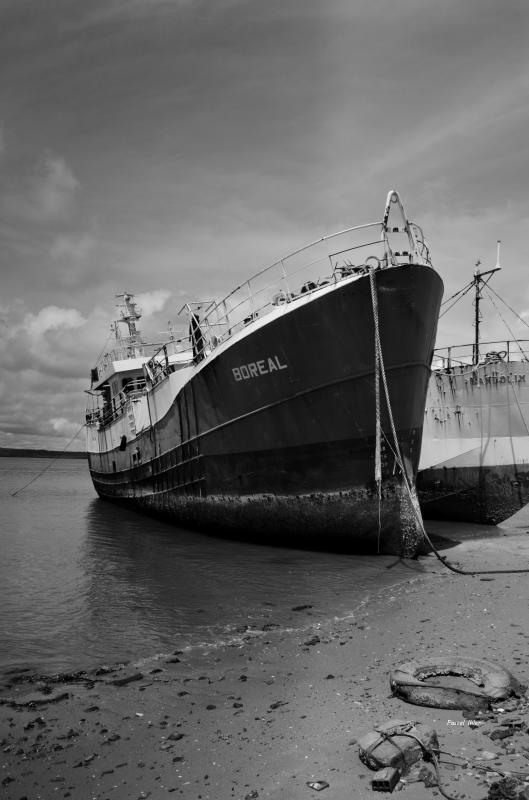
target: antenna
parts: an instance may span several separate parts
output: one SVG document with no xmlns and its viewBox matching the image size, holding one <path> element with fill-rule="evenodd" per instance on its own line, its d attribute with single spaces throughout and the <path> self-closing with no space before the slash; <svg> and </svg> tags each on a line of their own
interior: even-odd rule
<svg viewBox="0 0 529 800">
<path fill-rule="evenodd" d="M 479 269 L 481 262 L 478 257 L 475 267 L 473 284 L 475 288 L 475 297 L 474 301 L 475 309 L 475 319 L 474 323 L 475 329 L 475 339 L 473 347 L 473 357 L 472 361 L 473 365 L 477 365 L 480 359 L 479 344 L 479 327 L 481 319 L 479 304 L 482 298 L 481 291 L 487 284 L 493 274 L 501 269 L 499 262 L 499 257 L 501 240 L 497 240 L 497 263 L 495 268 L 487 271 L 480 272 Z M 488 276 L 486 281 L 484 276 Z"/>
<path fill-rule="evenodd" d="M 119 306 L 121 319 L 119 321 L 123 322 L 127 325 L 130 338 L 134 339 L 138 337 L 139 332 L 136 327 L 136 321 L 140 319 L 142 315 L 141 310 L 137 308 L 137 304 L 134 300 L 134 294 L 125 291 L 124 293 L 116 296 L 116 298 L 123 298 L 123 304 Z"/>
</svg>

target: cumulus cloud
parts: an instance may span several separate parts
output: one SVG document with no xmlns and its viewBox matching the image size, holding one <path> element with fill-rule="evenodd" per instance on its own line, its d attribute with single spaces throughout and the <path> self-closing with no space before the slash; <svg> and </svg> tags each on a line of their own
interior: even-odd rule
<svg viewBox="0 0 529 800">
<path fill-rule="evenodd" d="M 34 181 L 33 193 L 37 211 L 46 219 L 52 220 L 66 216 L 69 211 L 76 192 L 79 186 L 79 181 L 63 157 L 47 154 L 40 163 Z"/>
<path fill-rule="evenodd" d="M 138 303 L 142 311 L 143 317 L 148 317 L 162 310 L 171 295 L 171 292 L 167 290 L 158 289 L 150 292 L 140 294 L 138 297 Z"/>
<path fill-rule="evenodd" d="M 36 314 L 27 313 L 23 323 L 24 328 L 32 337 L 41 336 L 49 331 L 65 330 L 78 328 L 85 324 L 86 320 L 77 309 L 66 309 L 55 306 L 49 306 L 42 309 Z"/>
<path fill-rule="evenodd" d="M 79 430 L 84 419 L 85 397 L 83 390 L 87 386 L 89 367 L 95 356 L 92 330 L 100 330 L 99 312 L 94 309 L 86 319 L 79 309 L 49 305 L 31 313 L 22 302 L 15 302 L 3 309 L 6 325 L 0 327 L 0 445 L 13 435 L 17 437 L 17 446 L 40 446 L 61 449 Z M 81 434 L 75 449 L 83 447 L 83 438 Z M 40 402 L 35 404 L 37 394 Z"/>
<path fill-rule="evenodd" d="M 6 322 L 0 326 L 0 444 L 6 444 L 9 438 L 15 436 L 18 446 L 64 447 L 79 430 L 84 420 L 86 397 L 84 391 L 89 383 L 89 371 L 105 342 L 112 314 L 97 306 L 85 313 L 78 308 L 49 305 L 37 310 L 29 310 L 23 299 L 0 306 L 0 319 Z M 138 300 L 153 332 L 161 329 L 156 314 L 163 309 L 172 294 L 168 290 L 156 289 L 138 296 Z M 77 449 L 83 446 L 82 432 L 73 447 Z M 34 404 L 37 393 L 40 401 Z"/>
<path fill-rule="evenodd" d="M 54 431 L 59 434 L 72 436 L 78 431 L 79 425 L 70 421 L 64 417 L 58 417 L 49 419 L 49 423 Z"/>
<path fill-rule="evenodd" d="M 85 260 L 93 249 L 96 243 L 95 238 L 89 234 L 84 233 L 82 234 L 60 235 L 55 238 L 52 243 L 50 253 L 53 260 L 66 260 L 79 263 Z"/>
</svg>

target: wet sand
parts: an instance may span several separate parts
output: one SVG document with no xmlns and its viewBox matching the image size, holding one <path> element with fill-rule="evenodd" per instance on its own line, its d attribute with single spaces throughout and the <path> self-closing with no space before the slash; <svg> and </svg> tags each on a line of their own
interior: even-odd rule
<svg viewBox="0 0 529 800">
<path fill-rule="evenodd" d="M 369 787 L 373 773 L 359 761 L 357 740 L 376 725 L 394 718 L 421 721 L 436 729 L 441 748 L 465 759 L 483 759 L 482 764 L 529 775 L 529 708 L 524 697 L 500 704 L 481 726 L 474 729 L 462 712 L 412 706 L 390 695 L 389 671 L 401 662 L 423 656 L 460 656 L 491 659 L 506 667 L 523 684 L 529 684 L 529 574 L 463 577 L 447 571 L 432 554 L 408 563 L 409 579 L 366 599 L 348 619 L 314 620 L 310 606 L 293 607 L 291 629 L 275 627 L 273 620 L 261 630 L 247 630 L 240 644 L 198 652 L 180 652 L 140 664 L 112 665 L 92 672 L 57 676 L 56 680 L 20 673 L 8 675 L 0 689 L 0 733 L 2 760 L 0 797 L 17 800 L 58 797 L 87 798 L 163 798 L 170 794 L 196 800 L 268 798 L 275 800 L 366 798 L 383 796 Z M 523 532 L 463 542 L 443 549 L 443 555 L 466 568 L 529 567 L 529 535 Z M 484 798 L 498 775 L 472 767 L 461 768 L 441 762 L 444 791 L 456 798 Z M 401 796 L 417 800 L 441 795 L 436 787 L 426 787 L 417 768 L 398 787 Z M 329 784 L 320 792 L 307 785 L 317 780 Z"/>
</svg>

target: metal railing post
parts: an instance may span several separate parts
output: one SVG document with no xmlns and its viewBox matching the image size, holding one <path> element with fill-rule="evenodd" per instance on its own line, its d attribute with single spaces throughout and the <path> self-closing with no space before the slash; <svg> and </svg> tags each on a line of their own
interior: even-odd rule
<svg viewBox="0 0 529 800">
<path fill-rule="evenodd" d="M 250 304 L 250 314 L 252 321 L 254 317 L 254 308 L 253 297 L 250 280 L 248 280 L 247 283 L 249 296 Z"/>
<path fill-rule="evenodd" d="M 286 270 L 283 259 L 281 259 L 281 264 L 283 276 L 283 280 L 286 288 L 286 291 L 287 303 L 290 299 L 290 291 L 287 276 Z"/>
</svg>

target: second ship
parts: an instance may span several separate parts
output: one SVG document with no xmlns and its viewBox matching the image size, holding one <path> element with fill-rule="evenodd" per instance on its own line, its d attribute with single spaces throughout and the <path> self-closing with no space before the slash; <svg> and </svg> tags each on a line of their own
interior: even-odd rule
<svg viewBox="0 0 529 800">
<path fill-rule="evenodd" d="M 498 259 L 495 269 L 480 271 L 478 262 L 472 281 L 456 295 L 454 304 L 470 290 L 474 289 L 474 342 L 436 350 L 426 403 L 422 448 L 417 485 L 423 515 L 428 518 L 495 525 L 503 522 L 524 507 L 529 501 L 529 341 L 515 338 L 496 304 L 498 299 L 524 324 L 528 324 L 488 285 L 492 275 L 500 269 L 498 244 Z M 511 337 L 500 341 L 480 342 L 481 302 L 484 291 L 497 310 Z"/>
</svg>

